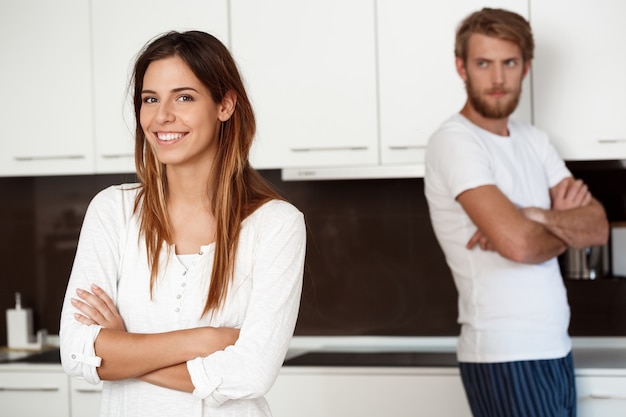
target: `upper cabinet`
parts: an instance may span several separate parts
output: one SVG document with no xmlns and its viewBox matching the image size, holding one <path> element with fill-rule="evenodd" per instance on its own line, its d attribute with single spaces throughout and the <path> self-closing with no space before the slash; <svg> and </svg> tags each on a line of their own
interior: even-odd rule
<svg viewBox="0 0 626 417">
<path fill-rule="evenodd" d="M 0 104 L 0 123 L 3 127 L 5 137 L 0 155 L 0 176 L 13 176 L 86 173 L 93 173 L 93 138 L 89 11 L 89 3 L 83 0 L 32 1 L 20 0 L 3 0 L 0 4 L 0 51 L 3 63 L 1 70 L 0 89 L 3 98 Z"/>
<path fill-rule="evenodd" d="M 134 142 L 135 124 L 132 100 L 132 93 L 128 88 L 135 58 L 146 43 L 158 35 L 173 30 L 202 30 L 212 34 L 228 46 L 228 21 L 227 0 L 135 0 L 131 2 L 123 0 L 92 0 L 94 107 L 96 148 L 95 171 L 100 173 L 134 172 Z"/>
<path fill-rule="evenodd" d="M 228 45 L 228 0 L 135 0 L 131 2 L 120 0 L 68 0 L 42 1 L 7 0 L 0 2 L 0 48 L 4 62 L 0 86 L 4 99 L 0 105 L 0 117 L 5 133 L 3 152 L 0 156 L 0 176 L 19 176 L 134 172 L 134 118 L 128 86 L 134 60 L 141 48 L 155 36 L 171 30 L 199 29 L 213 34 Z"/>
<path fill-rule="evenodd" d="M 302 178 L 319 169 L 313 176 L 366 178 L 376 166 L 375 176 L 419 176 L 428 139 L 442 122 L 462 108 L 466 90 L 454 67 L 454 33 L 461 20 L 471 12 L 487 6 L 511 9 L 530 19 L 537 44 L 531 77 L 525 79 L 520 104 L 513 116 L 546 130 L 564 159 L 626 159 L 626 80 L 621 76 L 626 60 L 621 43 L 626 36 L 626 26 L 619 20 L 626 15 L 626 2 L 615 0 L 579 0 L 574 8 L 564 0 L 443 0 L 435 3 L 406 0 L 321 0 L 314 2 L 235 0 L 5 0 L 0 2 L 0 50 L 3 55 L 0 114 L 6 137 L 0 160 L 0 176 L 15 176 L 134 172 L 134 118 L 129 83 L 135 56 L 155 36 L 171 30 L 199 29 L 214 34 L 229 47 L 240 69 L 257 116 L 257 135 L 250 155 L 253 166 L 260 169 L 293 168 L 293 178 Z"/>
<path fill-rule="evenodd" d="M 257 117 L 257 133 L 251 155 L 251 163 L 257 168 L 340 166 L 378 164 L 379 159 L 377 114 L 375 34 L 375 9 L 373 0 L 319 0 L 315 2 L 296 2 L 288 0 L 231 0 L 231 49 L 240 68 Z"/>
<path fill-rule="evenodd" d="M 536 52 L 533 65 L 534 115 L 535 124 L 548 132 L 560 155 L 568 160 L 626 159 L 626 80 L 624 76 L 626 57 L 623 42 L 626 37 L 626 25 L 622 22 L 626 12 L 626 2 L 619 0 L 579 0 L 573 5 L 566 0 L 532 1 L 531 17 L 536 43 Z"/>
<path fill-rule="evenodd" d="M 448 0 L 436 2 L 423 2 L 407 0 L 385 0 L 377 2 L 378 16 L 378 50 L 381 160 L 383 164 L 396 163 L 422 163 L 427 142 L 430 136 L 444 121 L 462 108 L 466 97 L 464 85 L 455 68 L 454 46 L 456 29 L 461 20 L 470 13 L 483 7 L 496 7 L 510 9 L 528 18 L 528 0 L 491 1 L 467 0 Z M 531 116 L 530 81 L 528 76 L 524 82 L 522 98 L 513 117 L 530 122 Z"/>
</svg>

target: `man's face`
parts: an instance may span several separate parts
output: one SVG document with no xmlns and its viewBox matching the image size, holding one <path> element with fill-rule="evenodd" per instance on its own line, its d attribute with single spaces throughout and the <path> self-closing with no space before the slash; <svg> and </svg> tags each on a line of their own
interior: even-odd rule
<svg viewBox="0 0 626 417">
<path fill-rule="evenodd" d="M 467 58 L 465 62 L 457 57 L 457 70 L 465 82 L 469 103 L 483 117 L 493 119 L 502 119 L 507 117 L 516 109 L 521 93 L 521 85 L 530 65 L 524 63 L 520 48 L 512 42 L 479 34 L 474 34 L 469 38 Z"/>
</svg>

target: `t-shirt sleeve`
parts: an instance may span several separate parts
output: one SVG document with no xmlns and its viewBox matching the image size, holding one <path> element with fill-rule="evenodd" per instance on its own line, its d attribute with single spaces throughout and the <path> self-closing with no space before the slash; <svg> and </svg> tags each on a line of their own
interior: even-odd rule
<svg viewBox="0 0 626 417">
<path fill-rule="evenodd" d="M 478 137 L 460 125 L 452 125 L 435 133 L 429 141 L 426 157 L 426 172 L 430 177 L 432 183 L 437 183 L 441 187 L 445 188 L 454 199 L 464 191 L 484 185 L 496 184 L 491 164 L 488 157 L 487 151 L 482 145 Z"/>
<path fill-rule="evenodd" d="M 550 188 L 558 184 L 563 179 L 572 175 L 562 158 L 559 155 L 556 149 L 550 141 L 547 135 L 543 132 L 541 132 L 542 140 L 542 153 L 543 157 L 542 159 L 548 182 Z"/>
</svg>

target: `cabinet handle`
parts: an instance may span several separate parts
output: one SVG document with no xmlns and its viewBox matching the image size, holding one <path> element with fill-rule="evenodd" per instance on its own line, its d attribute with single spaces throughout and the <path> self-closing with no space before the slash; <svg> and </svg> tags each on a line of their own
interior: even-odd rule
<svg viewBox="0 0 626 417">
<path fill-rule="evenodd" d="M 85 155 L 63 155 L 59 156 L 18 156 L 14 157 L 15 160 L 20 162 L 33 161 L 59 160 L 76 159 L 85 159 Z"/>
<path fill-rule="evenodd" d="M 626 142 L 626 138 L 616 138 L 612 139 L 598 139 L 598 143 L 603 144 L 607 144 L 624 143 Z"/>
<path fill-rule="evenodd" d="M 5 392 L 54 392 L 59 391 L 59 387 L 4 387 L 0 387 L 0 391 Z"/>
<path fill-rule="evenodd" d="M 100 156 L 104 159 L 113 159 L 130 158 L 134 158 L 134 154 L 103 154 Z"/>
<path fill-rule="evenodd" d="M 581 400 L 626 400 L 626 395 L 621 395 L 601 394 L 590 394 L 590 395 L 578 398 Z"/>
<path fill-rule="evenodd" d="M 293 152 L 303 152 L 320 151 L 324 152 L 333 151 L 355 151 L 366 150 L 369 148 L 366 146 L 355 146 L 353 147 L 347 146 L 345 147 L 320 147 L 298 148 L 289 148 Z"/>
<path fill-rule="evenodd" d="M 103 391 L 102 390 L 101 388 L 96 388 L 92 389 L 75 389 L 75 392 L 83 394 L 99 394 Z"/>
<path fill-rule="evenodd" d="M 425 149 L 426 147 L 426 145 L 391 145 L 393 146 L 388 146 L 388 149 L 393 150 L 398 150 L 417 149 Z"/>
</svg>

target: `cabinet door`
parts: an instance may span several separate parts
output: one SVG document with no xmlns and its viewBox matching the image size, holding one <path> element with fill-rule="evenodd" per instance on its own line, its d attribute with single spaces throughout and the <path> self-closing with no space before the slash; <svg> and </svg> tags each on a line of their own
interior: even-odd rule
<svg viewBox="0 0 626 417">
<path fill-rule="evenodd" d="M 232 48 L 245 80 L 257 116 L 257 134 L 251 155 L 252 164 L 257 168 L 268 168 L 378 164 L 375 47 L 374 0 L 321 0 L 314 2 L 296 2 L 288 0 L 231 0 Z"/>
<path fill-rule="evenodd" d="M 322 368 L 318 371 L 305 370 L 301 372 L 295 369 L 281 372 L 274 386 L 267 396 L 274 417 L 320 417 L 343 417 L 348 416 L 371 417 L 389 416 L 400 417 L 428 416 L 447 417 L 471 417 L 460 376 L 456 375 L 395 373 L 391 370 L 369 369 L 364 371 L 344 369 L 325 370 Z"/>
<path fill-rule="evenodd" d="M 99 414 L 102 392 L 102 382 L 96 385 L 90 384 L 83 380 L 79 380 L 75 378 L 70 378 L 70 400 L 71 416 L 98 416 Z"/>
<path fill-rule="evenodd" d="M 47 175 L 93 173 L 93 145 L 89 18 L 89 2 L 82 0 L 3 0 L 0 4 L 0 50 L 3 62 L 0 89 L 3 98 L 0 104 L 0 122 L 2 126 L 4 139 L 0 156 L 0 176 Z"/>
<path fill-rule="evenodd" d="M 576 378 L 578 401 L 578 417 L 623 417 L 626 409 L 626 376 L 580 376 Z"/>
<path fill-rule="evenodd" d="M 573 160 L 626 159 L 626 124 L 623 119 L 626 112 L 626 80 L 623 75 L 626 62 L 623 41 L 626 37 L 626 25 L 622 22 L 626 12 L 626 2 L 615 0 L 579 0 L 573 8 L 570 2 L 562 0 L 532 2 L 531 14 L 536 44 L 536 55 L 533 66 L 534 118 L 537 126 L 546 130 L 563 158 Z M 567 9 L 567 18 L 562 14 Z"/>
<path fill-rule="evenodd" d="M 123 0 L 92 0 L 94 79 L 95 110 L 96 170 L 100 173 L 135 172 L 134 161 L 134 139 L 135 125 L 132 101 L 132 92 L 128 90 L 134 59 L 145 44 L 154 37 L 170 30 L 201 30 L 212 34 L 228 46 L 228 25 L 227 0 L 137 0 L 130 2 Z"/>
<path fill-rule="evenodd" d="M 508 9 L 528 17 L 528 0 L 485 1 L 471 0 L 447 0 L 436 2 L 422 2 L 407 0 L 386 0 L 378 2 L 378 31 L 381 153 L 382 163 L 423 163 L 426 144 L 431 134 L 451 115 L 461 110 L 466 98 L 464 85 L 455 68 L 454 46 L 456 29 L 461 20 L 472 12 L 488 6 Z M 528 76 L 523 85 L 523 92 L 519 105 L 513 117 L 530 122 L 530 81 Z"/>
<path fill-rule="evenodd" d="M 42 416 L 53 417 L 66 417 L 70 415 L 68 400 L 69 396 L 68 377 L 60 370 L 56 372 L 17 371 L 1 370 L 0 375 L 0 417 L 38 417 Z"/>
</svg>

